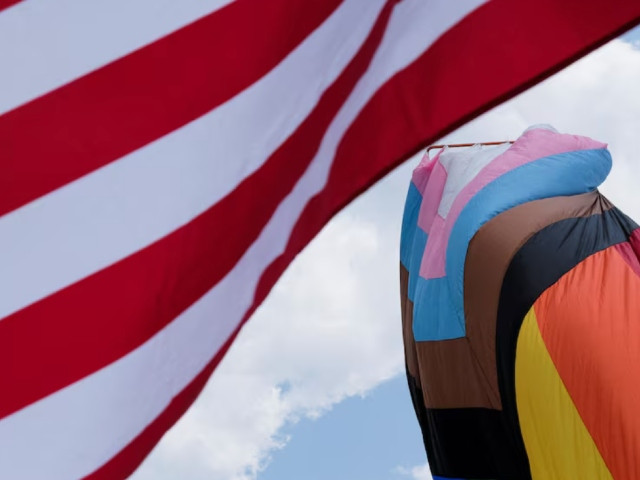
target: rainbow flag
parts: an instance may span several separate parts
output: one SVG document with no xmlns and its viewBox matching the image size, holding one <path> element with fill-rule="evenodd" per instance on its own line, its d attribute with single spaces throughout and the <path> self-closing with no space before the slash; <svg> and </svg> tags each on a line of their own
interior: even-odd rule
<svg viewBox="0 0 640 480">
<path fill-rule="evenodd" d="M 408 382 L 433 474 L 447 478 L 486 479 L 640 479 L 640 418 L 635 409 L 640 393 L 640 309 L 640 228 L 596 190 L 611 170 L 611 157 L 605 145 L 585 137 L 558 133 L 549 127 L 528 129 L 515 143 L 489 147 L 478 145 L 465 150 L 445 149 L 431 160 L 427 155 L 414 171 L 406 202 L 402 229 L 400 274 L 403 330 Z"/>
</svg>

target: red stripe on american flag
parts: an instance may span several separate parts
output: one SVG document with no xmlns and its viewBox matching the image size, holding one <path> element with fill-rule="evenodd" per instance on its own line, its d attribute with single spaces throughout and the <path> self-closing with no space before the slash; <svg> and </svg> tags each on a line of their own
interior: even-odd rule
<svg viewBox="0 0 640 480">
<path fill-rule="evenodd" d="M 274 67 L 325 20 L 340 4 L 342 0 L 317 0 L 302 2 L 291 0 L 274 0 L 267 2 L 237 0 L 219 10 L 114 62 L 20 107 L 0 116 L 0 144 L 3 148 L 0 166 L 0 216 L 125 155 L 205 114 L 251 85 Z"/>
<path fill-rule="evenodd" d="M 250 176 L 225 198 L 186 225 L 141 251 L 0 321 L 0 364 L 12 365 L 11 369 L 0 377 L 0 388 L 4 393 L 0 399 L 0 418 L 68 385 L 122 357 L 150 338 L 203 295 L 227 274 L 259 234 L 281 201 L 292 189 L 316 153 L 326 129 L 360 77 L 366 70 L 382 38 L 392 7 L 390 2 L 382 11 L 367 39 L 342 74 L 326 92 L 310 115 L 293 134 L 260 169 Z M 263 195 L 258 194 L 266 184 L 270 190 Z"/>
<path fill-rule="evenodd" d="M 24 0 L 0 0 L 0 11 L 1 11 L 23 1 Z"/>
</svg>

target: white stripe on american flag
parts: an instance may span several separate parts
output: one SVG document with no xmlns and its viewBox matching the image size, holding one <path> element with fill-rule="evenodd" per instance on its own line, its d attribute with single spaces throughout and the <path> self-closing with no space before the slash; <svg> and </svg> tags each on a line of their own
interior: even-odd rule
<svg viewBox="0 0 640 480">
<path fill-rule="evenodd" d="M 0 77 L 0 114 L 12 109 L 125 55 L 231 3 L 234 0 L 182 0 L 178 2 L 167 0 L 121 0 L 99 1 L 73 0 L 28 0 L 18 4 L 0 14 L 0 69 L 3 73 Z"/>
<path fill-rule="evenodd" d="M 227 336 L 232 332 L 252 300 L 257 279 L 266 266 L 284 249 L 291 231 L 308 200 L 323 188 L 337 147 L 351 123 L 382 84 L 426 50 L 435 38 L 481 2 L 457 3 L 457 10 L 427 4 L 421 0 L 406 0 L 395 9 L 382 44 L 371 66 L 328 129 L 319 152 L 294 189 L 282 203 L 261 235 L 225 279 L 147 343 L 106 368 L 0 421 L 0 464 L 11 478 L 74 478 L 87 474 L 109 459 L 160 413 L 175 394 L 189 382 L 215 353 Z"/>
<path fill-rule="evenodd" d="M 185 224 L 233 190 L 237 184 L 257 169 L 286 140 L 313 108 L 322 94 L 335 80 L 362 44 L 384 4 L 384 0 L 370 0 L 363 9 L 361 0 L 348 0 L 321 26 L 272 71 L 243 92 L 201 118 L 110 164 L 0 218 L 0 252 L 6 252 L 0 271 L 0 319 L 141 249 Z"/>
</svg>

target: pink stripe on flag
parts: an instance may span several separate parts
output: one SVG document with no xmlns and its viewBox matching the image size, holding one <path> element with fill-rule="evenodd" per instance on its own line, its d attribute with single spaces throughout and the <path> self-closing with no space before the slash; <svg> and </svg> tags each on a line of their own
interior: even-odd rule
<svg viewBox="0 0 640 480">
<path fill-rule="evenodd" d="M 440 151 L 432 160 L 429 156 L 428 152 L 424 154 L 424 155 L 417 167 L 414 170 L 412 174 L 412 182 L 416 187 L 421 194 L 423 194 L 428 182 L 434 167 L 439 157 Z"/>
<path fill-rule="evenodd" d="M 439 162 L 439 154 L 434 160 L 431 174 L 424 190 L 422 191 L 423 199 L 418 216 L 418 226 L 423 229 L 426 233 L 430 234 L 433 223 L 437 215 L 440 200 L 442 196 L 447 177 L 447 173 L 442 164 Z"/>
</svg>

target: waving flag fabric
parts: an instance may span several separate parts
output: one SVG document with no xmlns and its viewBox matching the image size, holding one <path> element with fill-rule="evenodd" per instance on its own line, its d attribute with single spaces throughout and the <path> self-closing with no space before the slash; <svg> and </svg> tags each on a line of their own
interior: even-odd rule
<svg viewBox="0 0 640 480">
<path fill-rule="evenodd" d="M 552 479 L 632 479 L 640 474 L 640 422 L 636 412 L 640 389 L 635 379 L 640 372 L 639 324 L 640 314 L 640 228 L 597 191 L 611 169 L 611 158 L 605 144 L 590 139 L 537 128 L 525 132 L 514 144 L 488 148 L 479 146 L 460 152 L 446 150 L 430 161 L 427 156 L 415 171 L 407 199 L 401 242 L 401 286 L 407 377 L 434 478 L 547 480 Z"/>
<path fill-rule="evenodd" d="M 420 147 L 548 75 L 639 21 L 640 5 L 634 1 L 595 2 L 559 1 L 293 0 L 182 0 L 176 3 L 153 0 L 0 0 L 0 431 L 0 477 L 15 479 L 123 478 L 130 474 L 196 397 L 239 330 L 292 259 L 341 207 Z"/>
</svg>

